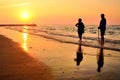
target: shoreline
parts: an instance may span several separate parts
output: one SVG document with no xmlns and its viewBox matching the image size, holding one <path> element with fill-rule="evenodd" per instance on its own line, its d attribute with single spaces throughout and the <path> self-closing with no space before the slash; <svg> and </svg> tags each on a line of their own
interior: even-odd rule
<svg viewBox="0 0 120 80">
<path fill-rule="evenodd" d="M 0 47 L 1 45 L 0 50 L 0 80 L 20 80 L 18 79 L 23 80 L 41 80 L 39 79 L 46 80 L 50 80 L 50 77 L 52 80 L 52 78 L 51 74 L 50 69 L 47 65 L 42 62 L 39 61 L 39 62 L 34 58 L 31 56 L 20 47 L 20 44 L 17 43 L 12 41 L 11 39 L 7 38 L 2 35 L 0 35 Z"/>
<path fill-rule="evenodd" d="M 18 42 L 20 45 L 18 46 L 22 48 L 21 49 L 25 51 L 25 50 L 28 51 L 27 55 L 33 55 L 33 56 L 37 61 L 41 63 L 41 62 L 46 66 L 47 64 L 48 72 L 54 79 L 52 79 L 50 76 L 48 80 L 84 80 L 118 80 L 120 79 L 119 76 L 120 72 L 119 69 L 120 63 L 119 65 L 120 56 L 119 52 L 108 50 L 103 49 L 103 57 L 104 64 L 102 68 L 101 67 L 101 72 L 97 72 L 97 66 L 98 68 L 97 62 L 97 58 L 100 52 L 100 48 L 98 49 L 89 47 L 81 46 L 81 47 L 83 54 L 83 58 L 79 66 L 76 65 L 76 61 L 74 60 L 76 57 L 76 52 L 80 46 L 78 45 L 69 44 L 65 43 L 60 43 L 60 42 L 45 38 L 32 35 L 21 33 L 20 32 L 6 29 L 2 30 L 4 31 L 1 30 L 0 34 L 4 34 L 7 37 L 11 39 L 13 39 L 14 42 Z M 7 45 L 7 46 L 3 48 L 3 49 L 7 50 L 9 46 Z M 26 39 L 25 36 L 27 36 L 27 40 L 24 39 Z M 14 50 L 12 51 L 8 50 L 12 53 Z M 33 74 L 37 74 L 36 72 Z M 49 71 L 50 68 L 50 73 Z M 107 76 L 112 76 L 110 77 Z M 3 44 L 5 44 L 4 42 Z M 9 43 L 5 43 L 7 44 Z M 29 67 L 28 65 L 27 67 Z M 46 71 L 45 73 L 47 73 Z M 33 80 L 32 78 L 31 80 Z M 9 33 L 6 33 L 7 32 Z M 6 63 L 7 65 L 7 62 Z"/>
</svg>

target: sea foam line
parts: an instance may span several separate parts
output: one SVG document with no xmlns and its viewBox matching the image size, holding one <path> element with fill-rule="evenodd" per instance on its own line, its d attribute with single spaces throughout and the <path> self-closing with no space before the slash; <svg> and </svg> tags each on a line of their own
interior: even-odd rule
<svg viewBox="0 0 120 80">
<path fill-rule="evenodd" d="M 74 42 L 66 40 L 62 40 L 57 38 L 46 35 L 41 34 L 29 33 L 27 34 L 29 34 L 37 36 L 41 36 L 41 37 L 54 40 L 59 42 L 64 43 L 72 44 L 79 45 L 79 42 Z M 102 48 L 108 50 L 120 51 L 120 49 L 113 47 L 112 48 L 110 47 L 103 46 L 103 47 L 100 45 L 96 45 L 88 44 L 83 42 L 81 45 L 83 46 L 97 48 Z M 75 38 L 79 38 L 72 35 L 70 35 L 58 34 L 47 32 L 49 31 L 42 30 L 38 30 L 41 32 L 45 32 L 43 33 L 49 34 L 61 36 L 66 36 L 64 37 L 68 36 L 66 37 L 72 37 L 73 36 Z M 95 38 L 92 39 L 91 37 L 87 37 L 87 39 L 95 40 L 93 39 Z M 14 30 L 16 29 L 11 29 Z M 19 31 L 22 32 L 24 31 Z M 18 31 L 18 30 L 17 29 L 17 31 Z"/>
</svg>

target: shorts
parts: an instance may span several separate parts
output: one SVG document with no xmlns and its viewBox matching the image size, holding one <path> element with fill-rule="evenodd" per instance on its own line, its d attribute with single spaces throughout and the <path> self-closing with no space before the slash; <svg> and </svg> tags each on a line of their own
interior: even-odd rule
<svg viewBox="0 0 120 80">
<path fill-rule="evenodd" d="M 104 36 L 105 34 L 105 32 L 106 28 L 102 28 L 104 29 L 100 29 L 101 33 L 101 36 Z"/>
<path fill-rule="evenodd" d="M 78 30 L 78 34 L 80 38 L 84 32 L 84 30 Z"/>
</svg>

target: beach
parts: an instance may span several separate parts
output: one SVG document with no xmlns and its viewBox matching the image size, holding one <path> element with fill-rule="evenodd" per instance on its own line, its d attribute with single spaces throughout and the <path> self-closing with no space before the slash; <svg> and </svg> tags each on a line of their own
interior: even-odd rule
<svg viewBox="0 0 120 80">
<path fill-rule="evenodd" d="M 1 28 L 0 31 L 0 66 L 0 80 L 120 80 L 119 73 L 120 75 L 120 68 L 119 70 L 120 62 L 120 52 L 118 51 L 106 49 L 100 48 L 102 47 L 97 48 L 93 47 L 88 47 L 83 45 L 67 43 L 65 41 L 61 41 L 49 38 L 46 38 L 42 36 L 38 36 L 17 31 L 3 28 Z M 76 52 L 81 52 L 80 56 L 77 55 L 80 55 Z M 79 65 L 76 65 L 78 61 Z"/>
<path fill-rule="evenodd" d="M 32 79 L 39 80 L 49 80 L 49 78 L 52 78 L 50 74 L 49 76 L 50 73 L 50 70 L 48 66 L 45 64 L 39 61 L 39 62 L 31 56 L 20 47 L 20 44 L 17 43 L 12 41 L 12 40 L 7 38 L 4 36 L 0 35 L 0 47 L 1 45 L 0 50 L 0 80 L 34 80 Z"/>
</svg>

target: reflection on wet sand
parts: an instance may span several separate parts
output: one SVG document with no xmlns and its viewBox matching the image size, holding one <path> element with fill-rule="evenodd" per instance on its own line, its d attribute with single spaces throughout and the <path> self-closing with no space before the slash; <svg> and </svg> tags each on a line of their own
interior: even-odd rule
<svg viewBox="0 0 120 80">
<path fill-rule="evenodd" d="M 104 63 L 104 55 L 103 48 L 101 47 L 97 56 L 97 64 L 98 66 L 97 71 L 100 72 L 101 72 L 101 68 L 103 67 Z"/>
<path fill-rule="evenodd" d="M 25 26 L 23 30 L 23 45 L 22 46 L 25 51 L 28 51 L 27 46 L 27 41 L 28 37 L 27 34 L 28 36 L 27 31 L 27 27 Z"/>
<path fill-rule="evenodd" d="M 76 58 L 73 60 L 76 61 L 76 64 L 78 67 L 83 59 L 83 54 L 81 46 L 81 45 L 80 43 L 78 49 L 76 53 Z"/>
<path fill-rule="evenodd" d="M 30 53 L 25 52 L 20 46 L 18 43 L 14 42 L 12 41 L 14 40 L 4 37 L 6 36 L 0 35 L 0 45 L 5 47 L 0 47 L 0 80 L 53 80 L 53 78 L 51 74 L 51 70 L 50 70 L 49 66 L 48 66 L 44 63 L 40 61 L 39 62 L 34 58 L 28 55 Z"/>
</svg>

